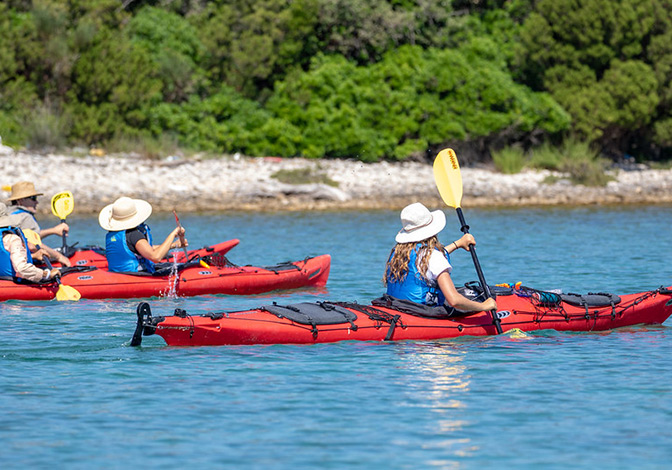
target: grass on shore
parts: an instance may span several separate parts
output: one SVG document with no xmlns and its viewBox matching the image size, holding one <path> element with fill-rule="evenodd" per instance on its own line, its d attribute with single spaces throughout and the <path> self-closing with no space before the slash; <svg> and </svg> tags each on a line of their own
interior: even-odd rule
<svg viewBox="0 0 672 470">
<path fill-rule="evenodd" d="M 561 147 L 553 147 L 548 144 L 543 145 L 526 153 L 518 147 L 508 147 L 493 153 L 493 162 L 498 171 L 507 174 L 514 174 L 520 172 L 523 168 L 545 169 L 566 174 L 571 183 L 587 186 L 605 186 L 610 181 L 614 180 L 613 176 L 608 173 L 609 161 L 601 157 L 591 149 L 588 143 L 577 141 L 571 139 L 564 142 Z M 550 176 L 544 181 L 550 184 L 562 178 L 556 176 Z"/>
<path fill-rule="evenodd" d="M 331 179 L 326 175 L 320 172 L 309 168 L 300 168 L 302 169 L 286 170 L 280 170 L 272 174 L 271 177 L 274 178 L 283 183 L 296 185 L 301 184 L 325 184 L 334 187 L 338 187 L 338 183 Z"/>
</svg>

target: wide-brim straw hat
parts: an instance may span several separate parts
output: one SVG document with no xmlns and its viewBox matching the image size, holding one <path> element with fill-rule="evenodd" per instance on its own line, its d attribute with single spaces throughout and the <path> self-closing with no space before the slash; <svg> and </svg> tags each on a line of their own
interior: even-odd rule
<svg viewBox="0 0 672 470">
<path fill-rule="evenodd" d="M 444 212 L 440 210 L 430 212 L 422 203 L 414 203 L 407 206 L 402 210 L 400 215 L 403 229 L 396 234 L 395 241 L 398 243 L 404 243 L 419 242 L 436 235 L 444 229 L 447 221 Z"/>
<path fill-rule="evenodd" d="M 118 231 L 130 229 L 136 227 L 148 219 L 152 212 L 152 206 L 146 201 L 139 199 L 132 199 L 128 197 L 121 197 L 111 204 L 103 208 L 99 215 L 99 223 L 102 228 L 109 231 Z"/>
<path fill-rule="evenodd" d="M 12 201 L 33 196 L 39 196 L 44 194 L 37 192 L 32 182 L 27 182 L 19 182 L 15 184 L 11 187 L 11 194 L 7 201 Z"/>
</svg>

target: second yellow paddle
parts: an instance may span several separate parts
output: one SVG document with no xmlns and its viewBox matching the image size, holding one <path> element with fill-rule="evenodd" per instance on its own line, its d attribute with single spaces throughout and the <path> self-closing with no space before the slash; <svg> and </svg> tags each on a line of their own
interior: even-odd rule
<svg viewBox="0 0 672 470">
<path fill-rule="evenodd" d="M 61 223 L 65 223 L 68 215 L 71 214 L 74 209 L 74 198 L 71 192 L 65 191 L 66 192 L 61 192 L 54 195 L 51 200 L 51 208 L 54 215 L 60 219 Z M 62 254 L 67 257 L 66 250 L 67 246 L 66 239 L 67 235 L 64 233 L 62 236 Z"/>
</svg>

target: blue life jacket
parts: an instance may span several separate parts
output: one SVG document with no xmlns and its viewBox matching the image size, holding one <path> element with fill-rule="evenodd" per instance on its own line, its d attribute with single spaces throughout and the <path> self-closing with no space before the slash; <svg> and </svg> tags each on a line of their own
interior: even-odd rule
<svg viewBox="0 0 672 470">
<path fill-rule="evenodd" d="M 417 264 L 417 254 L 422 244 L 418 244 L 411 253 L 406 277 L 401 281 L 396 281 L 392 280 L 388 268 L 387 277 L 387 294 L 400 299 L 408 300 L 425 305 L 436 306 L 440 306 L 444 304 L 445 298 L 437 283 L 430 284 L 418 271 Z M 444 252 L 449 262 L 450 260 L 449 255 Z M 390 259 L 395 255 L 393 251 Z"/>
<path fill-rule="evenodd" d="M 27 241 L 21 229 L 14 227 L 3 227 L 0 231 L 0 276 L 7 277 L 11 277 L 17 279 L 15 270 L 12 264 L 9 251 L 6 250 L 1 240 L 4 235 L 9 232 L 19 236 L 22 240 L 23 243 L 26 248 L 28 262 L 32 264 L 33 260 L 29 249 L 27 249 L 28 245 Z"/>
<path fill-rule="evenodd" d="M 126 237 L 126 230 L 119 231 L 111 231 L 106 234 L 106 256 L 108 263 L 108 270 L 114 272 L 132 272 L 145 271 L 151 273 L 155 272 L 154 263 L 147 259 L 133 252 L 128 245 Z M 142 224 L 137 227 L 147 238 L 149 244 L 152 245 L 152 236 L 149 228 L 146 224 Z"/>
</svg>

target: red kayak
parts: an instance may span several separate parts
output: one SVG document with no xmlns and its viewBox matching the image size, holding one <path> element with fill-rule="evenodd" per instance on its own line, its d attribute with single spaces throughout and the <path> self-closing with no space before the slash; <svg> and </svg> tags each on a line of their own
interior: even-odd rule
<svg viewBox="0 0 672 470">
<path fill-rule="evenodd" d="M 491 312 L 480 312 L 464 316 L 456 316 L 445 309 L 427 309 L 423 306 L 385 296 L 369 305 L 353 303 L 328 302 L 306 303 L 282 306 L 276 304 L 264 306 L 254 310 L 190 315 L 179 309 L 171 316 L 152 316 L 149 304 L 145 302 L 139 304 L 137 309 L 138 321 L 131 345 L 140 345 L 142 335 L 158 334 L 171 346 L 194 346 L 289 343 L 298 344 L 324 343 L 348 340 L 371 341 L 396 340 L 435 340 L 465 336 L 496 335 Z M 497 296 L 498 315 L 503 332 L 518 329 L 524 331 L 548 330 L 585 332 L 607 330 L 639 324 L 662 324 L 672 313 L 672 288 L 661 288 L 651 291 L 620 296 L 609 294 L 561 295 L 546 293 L 527 288 L 517 289 Z"/>
<path fill-rule="evenodd" d="M 63 285 L 69 286 L 77 290 L 83 298 L 94 299 L 117 298 L 137 298 L 159 296 L 192 296 L 208 294 L 250 295 L 276 290 L 326 285 L 330 269 L 330 255 L 323 255 L 292 262 L 287 262 L 268 267 L 244 266 L 237 266 L 230 263 L 222 256 L 213 257 L 207 256 L 202 259 L 208 263 L 208 268 L 196 261 L 184 265 L 164 266 L 162 274 L 130 273 L 117 273 L 93 267 L 66 268 L 61 280 Z M 0 280 L 0 301 L 11 300 L 54 300 L 59 286 L 54 282 L 42 284 L 27 284 L 16 283 L 11 280 Z"/>
<path fill-rule="evenodd" d="M 101 247 L 88 247 L 77 249 L 69 258 L 72 266 L 94 266 L 100 268 L 107 268 L 108 264 L 105 255 L 105 250 Z M 197 249 L 188 251 L 189 260 L 199 259 L 208 256 L 222 256 L 239 244 L 239 239 L 233 239 L 227 241 Z M 183 250 L 174 250 L 165 260 L 167 263 L 173 261 L 173 253 L 175 256 L 176 262 L 181 263 L 185 262 L 185 255 Z M 54 267 L 60 267 L 60 264 L 54 263 Z"/>
</svg>

